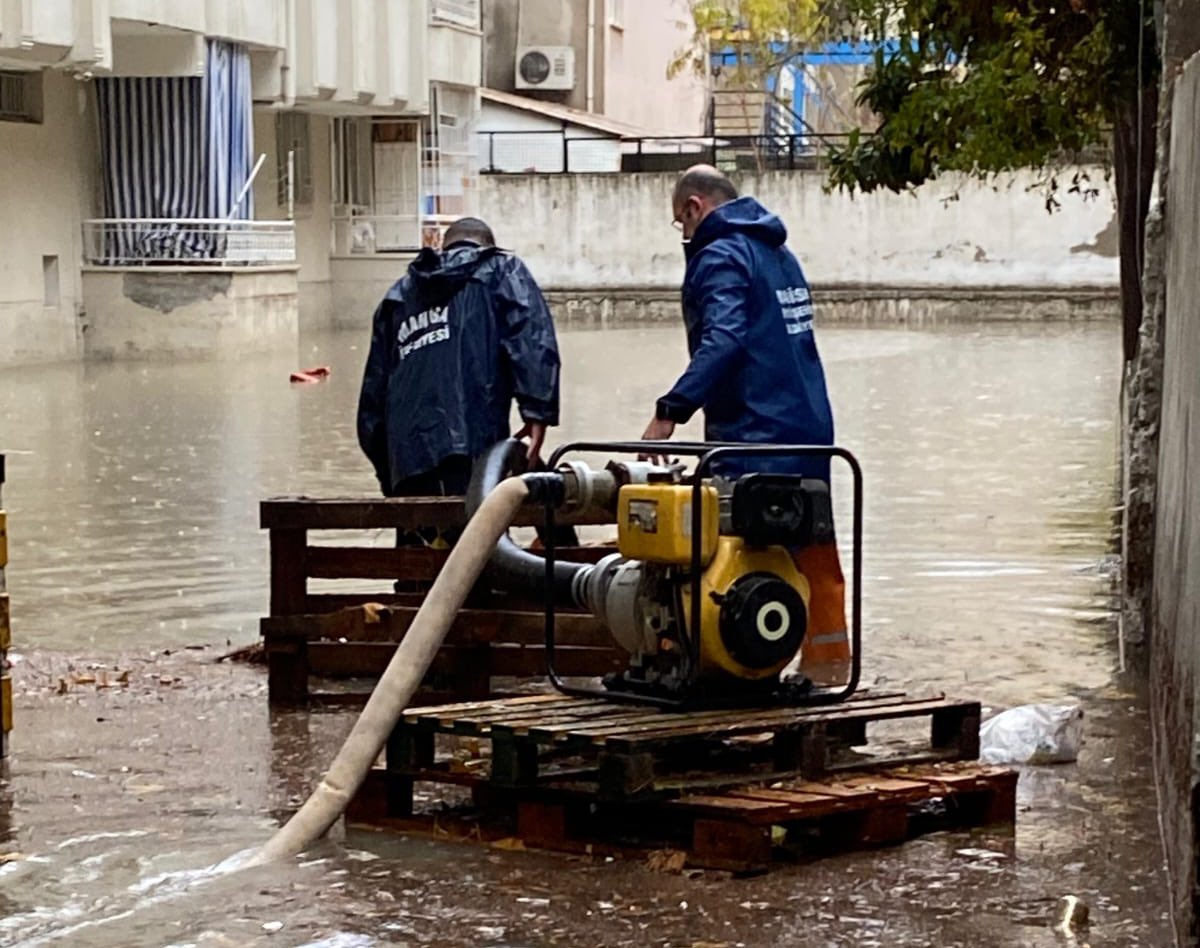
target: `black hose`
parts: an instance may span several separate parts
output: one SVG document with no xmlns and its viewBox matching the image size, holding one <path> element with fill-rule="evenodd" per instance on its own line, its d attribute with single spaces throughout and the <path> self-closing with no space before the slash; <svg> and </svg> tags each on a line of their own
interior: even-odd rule
<svg viewBox="0 0 1200 948">
<path fill-rule="evenodd" d="M 502 589 L 529 593 L 540 598 L 546 595 L 546 562 L 544 558 L 521 548 L 506 534 L 500 538 L 489 562 L 488 577 Z M 498 443 L 478 457 L 473 465 L 471 479 L 465 499 L 468 516 L 473 515 L 490 492 L 508 475 L 524 473 L 527 466 L 525 445 L 518 440 L 510 439 Z M 554 565 L 554 587 L 552 591 L 556 604 L 568 607 L 576 606 L 571 587 L 575 576 L 589 564 L 557 560 Z"/>
</svg>

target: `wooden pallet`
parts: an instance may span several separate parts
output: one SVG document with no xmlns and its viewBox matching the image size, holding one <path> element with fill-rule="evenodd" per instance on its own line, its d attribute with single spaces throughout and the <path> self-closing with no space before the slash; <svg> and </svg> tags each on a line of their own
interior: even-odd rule
<svg viewBox="0 0 1200 948">
<path fill-rule="evenodd" d="M 269 694 L 273 705 L 362 704 L 370 694 L 361 687 L 351 691 L 317 690 L 311 686 L 310 678 L 378 680 L 417 614 L 417 607 L 367 605 L 324 615 L 272 616 L 259 621 L 269 665 Z M 459 612 L 427 675 L 417 703 L 428 704 L 439 694 L 441 702 L 494 695 L 492 679 L 543 677 L 545 673 L 543 614 L 495 609 L 464 609 Z M 628 658 L 601 623 L 585 614 L 559 616 L 556 657 L 560 671 L 567 675 L 594 676 L 625 668 Z"/>
<path fill-rule="evenodd" d="M 376 678 L 382 673 L 448 554 L 444 549 L 379 547 L 377 535 L 399 529 L 463 527 L 466 519 L 462 498 L 351 499 L 278 498 L 261 502 L 260 525 L 269 531 L 271 574 L 270 614 L 260 624 L 268 662 L 269 702 L 276 707 L 355 703 L 365 700 L 367 692 L 312 689 L 311 678 Z M 542 676 L 546 672 L 542 648 L 544 622 L 540 604 L 493 590 L 484 578 L 471 593 L 425 683 L 419 701 L 481 699 L 493 695 L 492 678 Z M 567 612 L 560 616 L 561 670 L 568 675 L 597 676 L 624 667 L 625 656 L 602 625 L 589 615 Z M 310 534 L 331 531 L 372 531 L 371 545 L 338 546 L 310 543 Z M 592 562 L 613 550 L 600 545 L 559 549 L 560 558 Z M 355 582 L 356 589 L 309 589 L 310 580 Z M 540 509 L 520 514 L 517 525 L 540 523 Z M 384 581 L 378 591 L 362 592 L 362 582 Z M 397 593 L 392 585 L 399 580 L 404 591 Z M 381 616 L 375 606 L 389 607 Z"/>
<path fill-rule="evenodd" d="M 393 778 L 393 814 L 410 813 L 412 779 L 434 777 L 447 766 L 437 760 L 437 735 L 453 735 L 484 740 L 490 744 L 488 783 L 498 787 L 529 787 L 566 780 L 587 781 L 596 799 L 613 800 L 671 796 L 690 789 L 730 786 L 752 777 L 763 780 L 795 775 L 813 779 L 841 769 L 966 760 L 978 757 L 980 703 L 936 697 L 914 699 L 901 694 L 862 693 L 839 705 L 722 710 L 687 713 L 552 694 L 406 710 L 387 745 L 386 766 Z M 844 748 L 867 745 L 869 725 L 900 720 L 926 725 L 923 740 L 875 748 L 868 764 L 861 756 L 845 759 Z"/>
<path fill-rule="evenodd" d="M 438 781 L 470 789 L 472 803 L 454 808 L 438 807 L 406 816 L 393 815 L 394 783 L 385 769 L 374 770 L 346 813 L 350 823 L 369 827 L 499 844 L 507 848 L 537 848 L 588 855 L 649 858 L 653 866 L 676 869 L 691 867 L 759 873 L 780 859 L 811 858 L 835 852 L 893 844 L 935 830 L 1015 822 L 1016 772 L 969 762 L 909 766 L 872 773 L 848 773 L 821 779 L 736 785 L 719 792 L 685 794 L 665 801 L 608 803 L 562 785 L 520 789 L 496 787 L 467 768 L 443 774 Z"/>
</svg>

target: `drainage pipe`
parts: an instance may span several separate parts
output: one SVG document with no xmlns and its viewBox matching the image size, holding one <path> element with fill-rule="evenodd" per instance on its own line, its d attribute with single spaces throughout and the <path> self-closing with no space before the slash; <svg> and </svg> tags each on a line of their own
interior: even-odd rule
<svg viewBox="0 0 1200 948">
<path fill-rule="evenodd" d="M 466 597 L 525 501 L 544 502 L 545 490 L 561 489 L 561 479 L 550 475 L 530 475 L 525 478 L 510 478 L 497 485 L 475 510 L 361 714 L 323 779 L 299 811 L 258 851 L 250 857 L 245 866 L 260 865 L 297 854 L 324 835 L 340 817 L 379 756 L 399 718 L 419 686 Z"/>
</svg>

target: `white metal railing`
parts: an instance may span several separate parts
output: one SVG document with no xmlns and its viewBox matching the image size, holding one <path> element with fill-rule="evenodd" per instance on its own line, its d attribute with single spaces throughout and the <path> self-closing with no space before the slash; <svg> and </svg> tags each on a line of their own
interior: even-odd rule
<svg viewBox="0 0 1200 948">
<path fill-rule="evenodd" d="M 431 0 L 430 14 L 432 22 L 439 22 L 450 23 L 478 30 L 481 25 L 480 0 Z"/>
<path fill-rule="evenodd" d="M 83 224 L 83 255 L 86 266 L 109 266 L 200 265 L 212 267 L 247 267 L 292 264 L 296 259 L 295 229 L 293 221 L 203 219 L 106 218 L 85 220 Z"/>
</svg>

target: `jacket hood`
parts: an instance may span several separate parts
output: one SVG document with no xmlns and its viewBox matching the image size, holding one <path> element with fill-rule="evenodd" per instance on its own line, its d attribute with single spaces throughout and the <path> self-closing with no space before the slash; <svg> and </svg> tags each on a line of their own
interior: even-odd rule
<svg viewBox="0 0 1200 948">
<path fill-rule="evenodd" d="M 441 305 L 454 296 L 472 277 L 481 265 L 500 251 L 494 247 L 482 247 L 470 244 L 459 244 L 447 251 L 440 253 L 430 248 L 423 248 L 409 266 L 409 274 L 416 288 L 419 299 L 425 305 Z"/>
<path fill-rule="evenodd" d="M 739 233 L 771 247 L 778 247 L 785 243 L 787 235 L 786 227 L 777 215 L 764 208 L 756 199 L 746 196 L 728 202 L 711 211 L 700 224 L 690 242 L 686 245 L 688 257 L 717 239 Z"/>
</svg>

